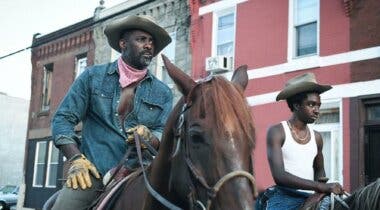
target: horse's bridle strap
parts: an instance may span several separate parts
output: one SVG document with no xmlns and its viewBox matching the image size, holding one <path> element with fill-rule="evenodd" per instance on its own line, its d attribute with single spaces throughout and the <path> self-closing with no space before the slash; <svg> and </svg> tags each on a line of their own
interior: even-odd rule
<svg viewBox="0 0 380 210">
<path fill-rule="evenodd" d="M 156 191 L 153 188 L 150 184 L 147 177 L 143 163 L 142 158 L 140 139 L 139 135 L 135 132 L 134 133 L 136 148 L 140 165 L 142 169 L 144 180 L 146 187 L 150 194 L 162 204 L 171 210 L 182 210 L 181 208 L 175 205 L 166 199 L 162 196 Z"/>
</svg>

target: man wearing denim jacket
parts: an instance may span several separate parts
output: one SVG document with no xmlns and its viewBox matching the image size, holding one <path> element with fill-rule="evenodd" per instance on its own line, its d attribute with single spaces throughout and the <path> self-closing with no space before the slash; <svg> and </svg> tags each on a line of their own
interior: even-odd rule
<svg viewBox="0 0 380 210">
<path fill-rule="evenodd" d="M 171 38 L 166 31 L 147 16 L 129 16 L 107 26 L 104 32 L 111 47 L 122 54 L 116 62 L 90 67 L 76 79 L 61 103 L 52 121 L 52 131 L 55 144 L 64 154 L 70 163 L 66 185 L 61 190 L 53 209 L 86 209 L 98 195 L 99 191 L 103 186 L 101 178 L 109 170 L 117 165 L 134 139 L 131 131 L 135 131 L 158 149 L 159 142 L 164 126 L 172 107 L 173 96 L 170 89 L 147 70 L 152 58 L 171 42 Z M 83 124 L 80 139 L 74 129 L 79 122 Z"/>
</svg>

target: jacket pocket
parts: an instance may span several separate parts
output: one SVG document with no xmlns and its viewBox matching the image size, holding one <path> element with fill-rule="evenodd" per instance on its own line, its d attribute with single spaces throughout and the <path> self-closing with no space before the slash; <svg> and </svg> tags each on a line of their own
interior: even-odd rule
<svg viewBox="0 0 380 210">
<path fill-rule="evenodd" d="M 97 115 L 102 116 L 108 116 L 111 114 L 112 108 L 113 97 L 113 93 L 107 92 L 104 91 L 96 88 L 93 92 L 92 97 L 90 109 L 92 109 Z"/>
<path fill-rule="evenodd" d="M 142 99 L 139 108 L 137 115 L 137 116 L 139 123 L 150 127 L 156 127 L 160 121 L 161 120 L 159 120 L 162 114 L 163 110 L 163 106 L 160 104 L 155 103 L 144 99 Z"/>
</svg>

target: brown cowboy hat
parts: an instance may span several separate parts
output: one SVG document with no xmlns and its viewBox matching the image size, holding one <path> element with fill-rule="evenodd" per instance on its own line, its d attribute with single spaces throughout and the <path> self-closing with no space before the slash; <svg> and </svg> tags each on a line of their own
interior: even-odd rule
<svg viewBox="0 0 380 210">
<path fill-rule="evenodd" d="M 322 85 L 317 83 L 315 76 L 313 73 L 306 73 L 301 75 L 300 75 L 293 78 L 287 81 L 283 90 L 277 95 L 276 99 L 277 100 L 275 101 L 284 100 L 299 93 L 306 92 L 316 92 L 320 94 L 332 88 L 332 86 L 328 85 Z"/>
<path fill-rule="evenodd" d="M 154 56 L 155 56 L 165 47 L 171 42 L 171 38 L 164 28 L 155 23 L 152 17 L 144 15 L 139 16 L 133 15 L 118 20 L 110 24 L 105 28 L 104 32 L 108 40 L 109 45 L 118 52 L 122 52 L 119 46 L 119 41 L 121 37 L 122 33 L 128 29 L 135 29 L 142 30 L 148 33 L 153 36 L 155 49 Z"/>
</svg>

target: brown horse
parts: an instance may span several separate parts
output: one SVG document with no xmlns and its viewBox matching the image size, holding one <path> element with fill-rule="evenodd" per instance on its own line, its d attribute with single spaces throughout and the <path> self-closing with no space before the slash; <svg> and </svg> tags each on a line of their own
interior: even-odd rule
<svg viewBox="0 0 380 210">
<path fill-rule="evenodd" d="M 164 55 L 164 62 L 169 74 L 184 96 L 177 104 L 170 115 L 164 130 L 159 152 L 147 172 L 147 180 L 149 185 L 164 199 L 171 203 L 165 206 L 149 193 L 142 175 L 136 177 L 125 186 L 115 202 L 110 209 L 216 209 L 220 210 L 243 209 L 252 209 L 254 197 L 256 193 L 254 185 L 252 161 L 251 157 L 254 146 L 255 134 L 252 118 L 243 93 L 248 81 L 247 66 L 240 67 L 234 71 L 231 83 L 222 77 L 210 77 L 197 83 L 170 62 Z"/>
</svg>

